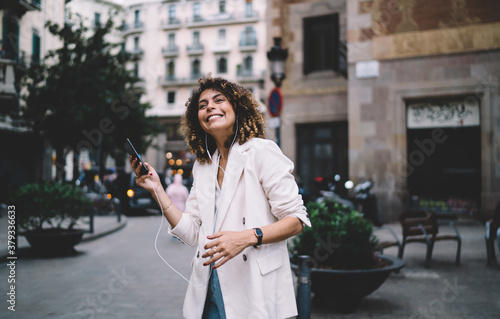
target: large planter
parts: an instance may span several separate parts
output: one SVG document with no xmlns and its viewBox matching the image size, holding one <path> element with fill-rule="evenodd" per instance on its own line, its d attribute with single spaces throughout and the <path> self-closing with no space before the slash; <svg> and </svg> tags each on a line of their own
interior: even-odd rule
<svg viewBox="0 0 500 319">
<path fill-rule="evenodd" d="M 388 261 L 390 265 L 383 268 L 360 270 L 333 270 L 313 268 L 311 274 L 311 289 L 314 294 L 314 302 L 322 304 L 332 304 L 335 308 L 344 313 L 351 313 L 355 311 L 363 298 L 379 288 L 387 278 L 391 272 L 401 269 L 405 264 L 403 260 L 395 257 L 384 255 L 379 255 L 380 259 Z"/>
<path fill-rule="evenodd" d="M 76 229 L 72 230 L 60 229 L 44 229 L 40 230 L 36 230 L 24 232 L 23 234 L 33 249 L 38 253 L 46 255 L 58 255 L 76 253 L 74 246 L 78 244 L 83 238 L 84 230 Z"/>
</svg>

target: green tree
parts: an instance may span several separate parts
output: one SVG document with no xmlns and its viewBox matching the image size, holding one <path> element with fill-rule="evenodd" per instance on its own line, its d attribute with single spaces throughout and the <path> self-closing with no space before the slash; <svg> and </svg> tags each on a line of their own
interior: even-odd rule
<svg viewBox="0 0 500 319">
<path fill-rule="evenodd" d="M 50 22 L 46 26 L 50 33 L 58 37 L 62 43 L 62 47 L 49 52 L 40 64 L 32 64 L 23 80 L 24 89 L 22 115 L 33 124 L 33 132 L 48 139 L 56 153 L 57 180 L 64 179 L 65 158 L 68 152 L 74 151 L 74 180 L 78 177 L 78 156 L 84 147 L 97 156 L 101 175 L 104 173 L 106 156 L 110 155 L 118 160 L 124 157 L 123 145 L 126 137 L 130 137 L 142 152 L 150 142 L 149 136 L 158 131 L 158 125 L 154 118 L 149 118 L 144 114 L 151 105 L 140 101 L 145 91 L 141 86 L 141 80 L 133 75 L 125 66 L 127 56 L 124 51 L 119 49 L 119 44 L 111 44 L 106 39 L 113 29 L 112 14 L 105 24 L 90 31 L 84 26 L 82 21 L 75 25 L 67 24 L 63 26 Z"/>
</svg>

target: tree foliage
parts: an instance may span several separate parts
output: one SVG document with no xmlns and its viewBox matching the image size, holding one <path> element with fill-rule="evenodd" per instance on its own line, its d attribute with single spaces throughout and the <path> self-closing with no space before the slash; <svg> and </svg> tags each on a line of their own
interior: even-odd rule
<svg viewBox="0 0 500 319">
<path fill-rule="evenodd" d="M 148 136 L 158 130 L 154 119 L 146 117 L 145 112 L 150 106 L 146 103 L 140 102 L 145 90 L 141 87 L 141 80 L 124 67 L 128 56 L 119 48 L 119 44 L 112 44 L 106 39 L 114 28 L 111 14 L 106 23 L 90 31 L 81 20 L 77 25 L 66 24 L 62 26 L 49 22 L 46 26 L 50 32 L 61 40 L 62 46 L 58 49 L 49 52 L 40 64 L 31 66 L 23 80 L 25 90 L 23 112 L 23 116 L 31 122 L 35 132 L 47 138 L 56 151 L 58 179 L 64 177 L 65 154 L 72 150 L 77 156 L 84 147 L 97 156 L 102 172 L 107 154 L 116 158 L 123 157 L 123 145 L 126 137 L 130 137 L 141 151 L 149 144 Z"/>
</svg>

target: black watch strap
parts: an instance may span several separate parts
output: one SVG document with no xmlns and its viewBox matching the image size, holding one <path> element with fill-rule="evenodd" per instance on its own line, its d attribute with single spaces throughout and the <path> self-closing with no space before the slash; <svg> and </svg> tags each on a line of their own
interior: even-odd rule
<svg viewBox="0 0 500 319">
<path fill-rule="evenodd" d="M 254 245 L 254 248 L 256 248 L 262 244 L 262 240 L 263 234 L 260 228 L 254 228 L 254 232 L 258 240 L 257 244 Z"/>
</svg>

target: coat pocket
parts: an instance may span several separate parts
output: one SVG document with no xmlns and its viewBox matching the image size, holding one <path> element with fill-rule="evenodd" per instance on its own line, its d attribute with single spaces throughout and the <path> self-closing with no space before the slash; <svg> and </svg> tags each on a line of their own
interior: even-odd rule
<svg viewBox="0 0 500 319">
<path fill-rule="evenodd" d="M 283 256 L 279 247 L 276 247 L 276 248 L 269 251 L 262 255 L 257 258 L 257 263 L 259 267 L 261 275 L 265 275 L 276 269 L 280 268 L 283 264 L 284 263 Z"/>
</svg>

